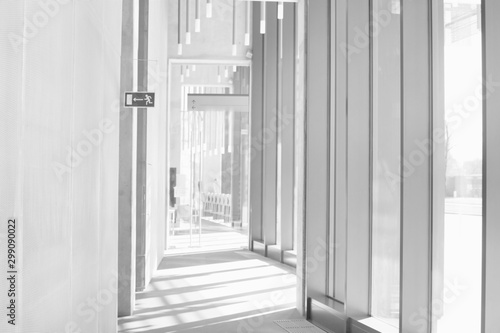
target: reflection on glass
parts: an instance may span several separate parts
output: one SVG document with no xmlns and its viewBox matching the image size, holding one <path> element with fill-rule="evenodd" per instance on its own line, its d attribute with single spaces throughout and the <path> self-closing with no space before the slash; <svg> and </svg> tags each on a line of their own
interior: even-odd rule
<svg viewBox="0 0 500 333">
<path fill-rule="evenodd" d="M 373 136 L 373 161 L 372 170 L 373 174 L 372 205 L 373 210 L 372 224 L 372 316 L 384 321 L 398 328 L 399 324 L 400 226 L 400 182 L 398 176 L 400 172 L 401 127 L 400 88 L 400 0 L 375 0 L 373 4 Z"/>
<path fill-rule="evenodd" d="M 442 33 L 437 50 L 442 68 L 437 68 L 438 82 L 443 82 L 437 88 L 440 95 L 436 110 L 438 117 L 436 124 L 444 134 L 441 150 L 436 158 L 435 190 L 434 247 L 433 307 L 434 331 L 440 333 L 481 332 L 481 270 L 482 230 L 482 91 L 481 0 L 441 0 L 440 5 L 439 25 Z"/>
</svg>

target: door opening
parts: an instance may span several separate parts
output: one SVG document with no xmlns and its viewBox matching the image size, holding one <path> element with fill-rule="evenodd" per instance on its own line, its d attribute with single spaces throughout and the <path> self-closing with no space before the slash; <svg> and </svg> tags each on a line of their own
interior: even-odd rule
<svg viewBox="0 0 500 333">
<path fill-rule="evenodd" d="M 250 153 L 248 99 L 250 79 L 249 64 L 213 63 L 201 63 L 194 61 L 182 61 L 170 63 L 169 146 L 169 168 L 170 172 L 168 208 L 169 212 L 165 234 L 165 249 L 168 254 L 238 248 L 246 248 L 248 244 L 248 223 L 249 157 Z M 246 107 L 235 108 L 231 103 L 226 103 L 228 96 L 246 96 Z M 195 95 L 206 97 L 203 104 L 194 100 Z"/>
</svg>

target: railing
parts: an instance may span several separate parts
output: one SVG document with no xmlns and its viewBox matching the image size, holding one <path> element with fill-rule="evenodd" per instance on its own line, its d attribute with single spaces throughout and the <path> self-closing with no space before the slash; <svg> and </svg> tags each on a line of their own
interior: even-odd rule
<svg viewBox="0 0 500 333">
<path fill-rule="evenodd" d="M 209 193 L 204 193 L 203 198 L 203 202 L 204 216 L 208 216 L 218 220 L 222 219 L 226 222 L 231 222 L 231 194 Z"/>
</svg>

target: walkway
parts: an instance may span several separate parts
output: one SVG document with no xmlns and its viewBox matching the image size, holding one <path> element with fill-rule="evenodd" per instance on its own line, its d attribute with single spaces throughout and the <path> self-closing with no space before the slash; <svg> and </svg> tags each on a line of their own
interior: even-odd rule
<svg viewBox="0 0 500 333">
<path fill-rule="evenodd" d="M 246 250 L 234 250 L 215 252 L 169 256 L 164 258 L 157 273 L 144 293 L 138 293 L 135 316 L 119 319 L 119 332 L 152 332 L 249 333 L 282 333 L 287 332 L 275 324 L 274 320 L 301 318 L 295 309 L 296 293 L 296 278 L 291 268 Z"/>
</svg>

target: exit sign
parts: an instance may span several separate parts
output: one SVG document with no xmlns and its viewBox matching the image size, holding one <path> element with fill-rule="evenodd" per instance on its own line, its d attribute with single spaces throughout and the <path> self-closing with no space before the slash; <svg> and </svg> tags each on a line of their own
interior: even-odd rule
<svg viewBox="0 0 500 333">
<path fill-rule="evenodd" d="M 137 107 L 141 108 L 154 107 L 155 105 L 155 93 L 151 92 L 125 92 L 125 101 L 124 106 L 127 107 Z"/>
</svg>

